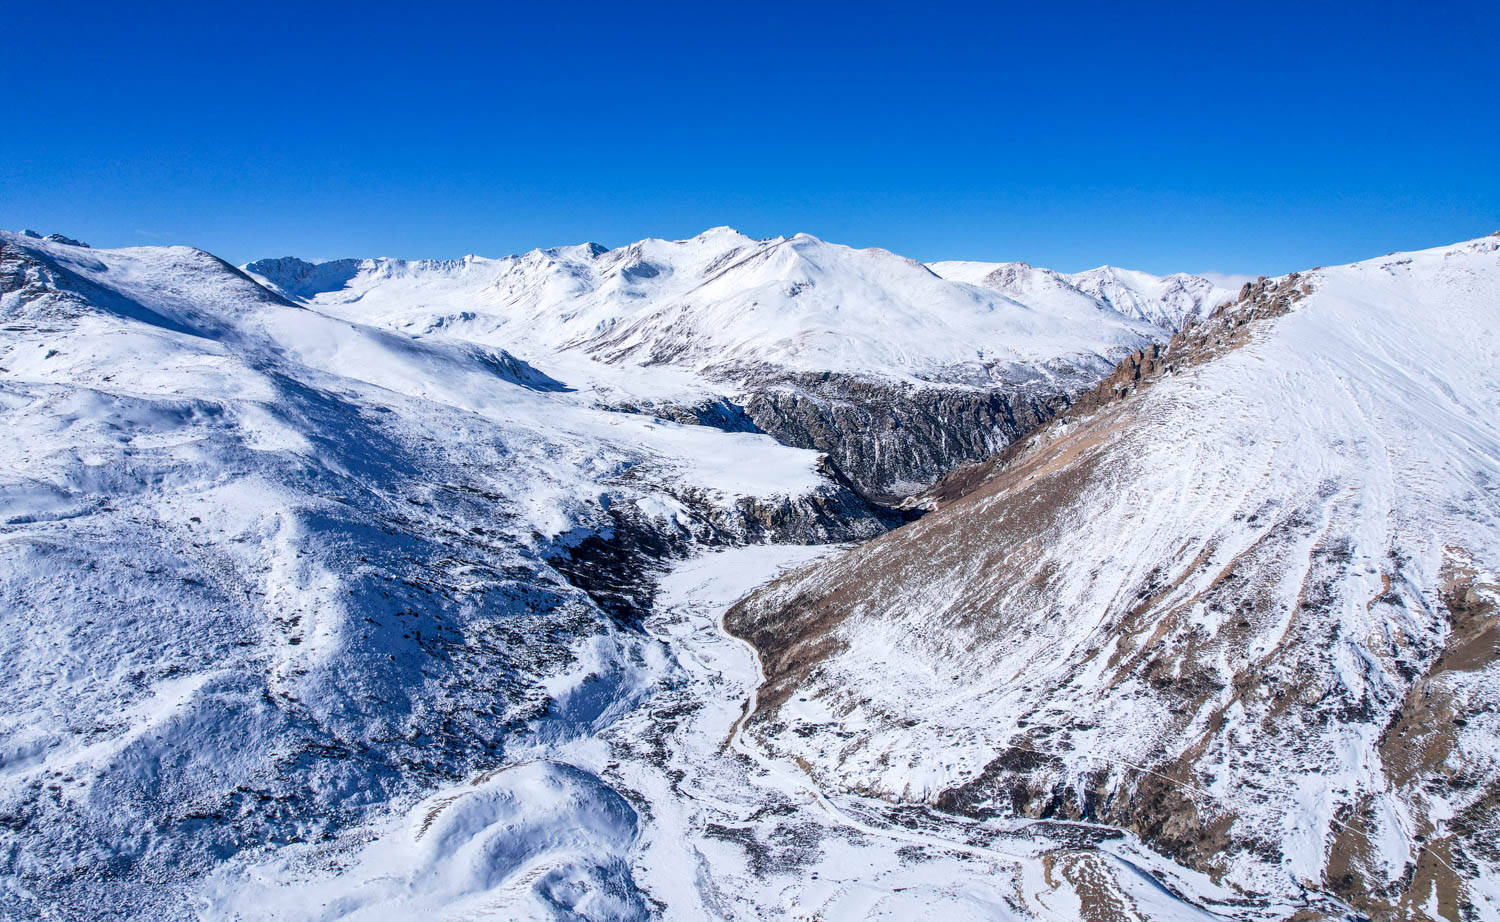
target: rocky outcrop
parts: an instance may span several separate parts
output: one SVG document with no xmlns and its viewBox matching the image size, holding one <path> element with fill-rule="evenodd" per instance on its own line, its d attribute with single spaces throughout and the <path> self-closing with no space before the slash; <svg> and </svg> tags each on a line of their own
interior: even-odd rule
<svg viewBox="0 0 1500 922">
<path fill-rule="evenodd" d="M 1283 315 L 1312 291 L 1312 283 L 1299 272 L 1273 279 L 1263 278 L 1245 284 L 1236 300 L 1217 307 L 1208 317 L 1188 324 L 1163 344 L 1154 343 L 1133 352 L 1120 361 L 1111 372 L 1053 414 L 1060 425 L 1076 421 L 1124 399 L 1163 378 L 1210 361 L 1249 342 L 1253 332 L 1266 321 Z M 1004 450 L 973 463 L 959 465 L 907 504 L 916 508 L 932 508 L 970 493 L 1030 447 L 1032 442 L 1049 435 L 1040 424 L 1010 440 Z"/>
<path fill-rule="evenodd" d="M 681 559 L 702 548 L 764 543 L 821 544 L 857 541 L 875 537 L 901 521 L 897 513 L 868 503 L 846 486 L 835 484 L 805 496 L 770 499 L 743 498 L 730 505 L 686 490 L 674 493 L 682 508 L 672 518 L 654 517 L 629 504 L 611 505 L 605 512 L 605 523 L 581 540 L 561 545 L 547 558 L 549 563 L 611 615 L 625 623 L 634 623 L 650 612 L 656 591 L 656 578 L 671 560 Z"/>
<path fill-rule="evenodd" d="M 702 425 L 728 432 L 757 433 L 761 431 L 741 406 L 724 398 L 707 398 L 695 403 L 617 403 L 608 405 L 610 409 L 622 412 L 641 413 L 684 425 Z"/>
<path fill-rule="evenodd" d="M 278 291 L 286 296 L 301 299 L 310 298 L 324 292 L 336 290 L 356 276 L 366 261 L 361 259 L 343 259 L 314 263 L 294 257 L 279 257 L 259 260 L 245 265 L 245 271 L 268 282 Z"/>
<path fill-rule="evenodd" d="M 990 457 L 1014 440 L 1048 421 L 1071 404 L 1066 391 L 1025 386 L 922 384 L 868 376 L 766 370 L 758 376 L 737 372 L 732 382 L 743 391 L 736 400 L 711 397 L 695 403 L 611 403 L 612 410 L 647 414 L 681 424 L 708 426 L 730 432 L 754 432 L 769 435 L 784 445 L 823 452 L 829 473 L 869 502 L 879 506 L 896 507 L 956 467 Z"/>
<path fill-rule="evenodd" d="M 22 237 L 43 240 L 56 243 L 83 248 L 89 248 L 88 244 L 79 240 L 57 233 L 48 234 L 44 236 L 31 229 L 25 229 L 19 232 Z"/>
<path fill-rule="evenodd" d="M 840 472 L 866 497 L 878 503 L 894 504 L 927 486 L 955 466 L 994 454 L 1019 436 L 1043 423 L 1069 404 L 1065 393 L 1022 387 L 993 386 L 986 388 L 920 384 L 829 373 L 789 375 L 755 385 L 744 398 L 744 413 L 758 428 L 784 444 L 825 452 Z"/>
</svg>

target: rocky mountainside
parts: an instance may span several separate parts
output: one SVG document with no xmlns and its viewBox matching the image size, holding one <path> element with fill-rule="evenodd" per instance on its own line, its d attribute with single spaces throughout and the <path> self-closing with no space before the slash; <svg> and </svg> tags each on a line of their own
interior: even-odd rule
<svg viewBox="0 0 1500 922">
<path fill-rule="evenodd" d="M 285 296 L 337 316 L 417 336 L 502 346 L 537 364 L 570 367 L 574 374 L 616 391 L 615 402 L 676 419 L 741 420 L 789 445 L 822 451 L 864 496 L 891 503 L 923 488 L 956 464 L 986 457 L 1057 411 L 1131 351 L 1167 337 L 1180 321 L 1176 283 L 1163 281 L 1161 297 L 1140 287 L 1126 311 L 1066 283 L 1006 286 L 949 279 L 925 266 L 882 250 L 855 250 L 806 236 L 755 240 L 719 227 L 686 241 L 646 240 L 612 250 L 593 244 L 542 250 L 503 259 L 468 257 L 456 261 L 346 260 L 317 264 L 287 258 L 254 262 L 245 270 Z M 1200 305 L 1228 294 L 1201 280 Z"/>
<path fill-rule="evenodd" d="M 1241 297 L 1162 345 L 1138 352 L 1068 414 L 927 494 L 928 515 L 847 553 L 794 571 L 735 606 L 726 623 L 761 652 L 766 678 L 749 731 L 769 753 L 803 766 L 824 786 L 976 817 L 1043 817 L 1113 824 L 1223 888 L 1200 904 L 1232 918 L 1500 919 L 1500 372 L 1500 237 L 1246 285 Z M 1099 903 L 1087 918 L 1118 918 Z"/>
</svg>

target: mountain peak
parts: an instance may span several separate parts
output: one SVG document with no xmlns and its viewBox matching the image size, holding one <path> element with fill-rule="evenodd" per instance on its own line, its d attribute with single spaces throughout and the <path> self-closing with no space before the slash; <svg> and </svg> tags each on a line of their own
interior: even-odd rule
<svg viewBox="0 0 1500 922">
<path fill-rule="evenodd" d="M 719 225 L 707 229 L 697 235 L 694 239 L 703 240 L 726 238 L 753 239 L 734 228 L 728 225 Z"/>
</svg>

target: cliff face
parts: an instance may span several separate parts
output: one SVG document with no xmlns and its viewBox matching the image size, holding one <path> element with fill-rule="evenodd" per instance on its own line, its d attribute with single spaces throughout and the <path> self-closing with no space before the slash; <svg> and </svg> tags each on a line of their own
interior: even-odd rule
<svg viewBox="0 0 1500 922">
<path fill-rule="evenodd" d="M 1039 393 L 1020 387 L 984 389 L 930 386 L 843 375 L 806 375 L 787 376 L 772 386 L 751 391 L 744 400 L 745 412 L 761 430 L 784 444 L 823 451 L 863 495 L 882 503 L 898 503 L 957 466 L 990 456 L 1022 434 L 1042 424 L 1068 403 L 1067 393 Z"/>
<path fill-rule="evenodd" d="M 769 435 L 781 444 L 820 452 L 841 481 L 871 503 L 888 507 L 905 506 L 954 469 L 989 459 L 1019 437 L 1038 428 L 1069 407 L 1076 396 L 1086 396 L 1102 372 L 1091 365 L 1071 369 L 1046 381 L 968 383 L 914 382 L 873 375 L 791 372 L 770 366 L 751 371 L 739 368 L 721 374 L 725 386 L 738 392 L 732 397 L 706 398 L 693 403 L 651 402 L 619 404 L 614 408 L 693 425 Z"/>
<path fill-rule="evenodd" d="M 869 503 L 852 490 L 832 480 L 826 486 L 807 494 L 792 497 L 744 498 L 728 507 L 692 490 L 672 493 L 675 510 L 671 517 L 652 517 L 631 506 L 614 507 L 606 511 L 604 523 L 579 541 L 556 547 L 547 561 L 612 617 L 633 625 L 651 611 L 656 592 L 656 579 L 669 563 L 709 548 L 771 543 L 811 545 L 869 540 L 901 521 L 895 512 Z"/>
<path fill-rule="evenodd" d="M 806 766 L 825 784 L 926 801 L 953 812 L 1085 819 L 1118 825 L 1238 893 L 1235 915 L 1337 917 L 1352 908 L 1375 919 L 1491 918 L 1497 911 L 1494 803 L 1500 791 L 1500 649 L 1495 646 L 1500 585 L 1500 429 L 1484 407 L 1500 407 L 1495 330 L 1500 253 L 1490 239 L 1252 284 L 1237 302 L 1161 347 L 1140 351 L 1069 412 L 987 463 L 958 472 L 924 497 L 935 512 L 844 555 L 791 574 L 738 604 L 727 624 L 760 650 L 767 674 L 751 729 L 770 750 Z"/>
</svg>

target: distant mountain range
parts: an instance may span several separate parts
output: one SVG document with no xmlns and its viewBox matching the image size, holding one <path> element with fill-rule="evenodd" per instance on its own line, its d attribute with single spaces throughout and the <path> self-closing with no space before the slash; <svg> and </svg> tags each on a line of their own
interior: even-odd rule
<svg viewBox="0 0 1500 922">
<path fill-rule="evenodd" d="M 1018 264 L 934 263 L 930 267 L 879 249 L 855 250 L 805 235 L 758 240 L 718 227 L 687 241 L 646 240 L 612 250 L 593 244 L 542 250 L 503 259 L 472 257 L 452 261 L 346 260 L 313 264 L 290 258 L 253 262 L 244 271 L 279 293 L 329 314 L 426 338 L 446 338 L 502 347 L 529 359 L 581 363 L 590 379 L 625 402 L 650 400 L 668 415 L 701 417 L 703 400 L 723 396 L 744 409 L 750 423 L 787 444 L 824 451 L 863 494 L 882 502 L 899 501 L 959 462 L 978 460 L 1046 417 L 1126 355 L 1235 295 L 1200 278 L 1178 275 L 1164 278 L 1106 268 L 1068 277 Z M 670 387 L 664 374 L 646 375 L 641 368 L 679 370 Z"/>
</svg>

